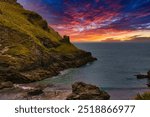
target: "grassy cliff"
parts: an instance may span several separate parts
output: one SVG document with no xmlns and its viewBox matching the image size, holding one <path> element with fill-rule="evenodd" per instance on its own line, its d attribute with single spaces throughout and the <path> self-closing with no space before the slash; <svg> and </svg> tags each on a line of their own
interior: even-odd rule
<svg viewBox="0 0 150 117">
<path fill-rule="evenodd" d="M 83 51 L 77 48 L 72 44 L 68 40 L 68 36 L 61 37 L 58 32 L 53 29 L 49 27 L 47 23 L 41 16 L 34 12 L 26 10 L 14 0 L 0 0 L 0 80 L 9 80 L 13 82 L 22 81 L 19 79 L 25 79 L 30 82 L 30 81 L 34 81 L 49 77 L 58 74 L 61 70 L 72 67 L 78 67 L 96 59 L 91 56 L 91 53 Z M 4 74 L 6 73 L 11 73 L 8 75 Z"/>
</svg>

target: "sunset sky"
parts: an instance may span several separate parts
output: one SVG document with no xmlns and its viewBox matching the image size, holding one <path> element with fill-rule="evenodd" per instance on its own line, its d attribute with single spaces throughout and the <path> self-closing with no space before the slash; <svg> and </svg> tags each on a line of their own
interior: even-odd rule
<svg viewBox="0 0 150 117">
<path fill-rule="evenodd" d="M 136 38 L 150 37 L 150 0 L 18 0 L 19 4 L 20 3 L 27 9 L 35 11 L 42 15 L 44 19 L 46 19 L 51 27 L 52 27 L 62 35 L 68 35 L 71 37 L 71 41 L 78 42 L 99 41 L 97 42 L 103 41 L 107 41 L 114 42 L 120 40 L 128 40 Z"/>
</svg>

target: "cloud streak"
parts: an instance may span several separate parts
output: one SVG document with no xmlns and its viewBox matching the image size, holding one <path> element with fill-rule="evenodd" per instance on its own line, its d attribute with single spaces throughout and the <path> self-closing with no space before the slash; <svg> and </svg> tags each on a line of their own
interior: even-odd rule
<svg viewBox="0 0 150 117">
<path fill-rule="evenodd" d="M 105 39 L 110 39 L 112 38 L 120 40 L 127 40 L 135 35 L 141 35 L 141 37 L 150 37 L 150 10 L 149 8 L 150 4 L 150 0 L 118 0 L 114 1 L 110 0 L 17 0 L 26 8 L 35 11 L 41 14 L 55 30 L 59 31 L 62 35 L 66 34 L 71 36 L 72 37 L 72 41 L 101 41 Z"/>
</svg>

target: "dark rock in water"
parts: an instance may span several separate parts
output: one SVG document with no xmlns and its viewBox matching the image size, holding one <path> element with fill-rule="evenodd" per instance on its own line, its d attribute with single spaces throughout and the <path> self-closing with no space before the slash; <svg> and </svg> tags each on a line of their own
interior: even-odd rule
<svg viewBox="0 0 150 117">
<path fill-rule="evenodd" d="M 139 75 L 134 75 L 138 78 L 136 79 L 141 79 L 148 78 L 148 75 L 147 75 L 137 74 Z"/>
<path fill-rule="evenodd" d="M 147 86 L 150 87 L 150 83 L 148 83 Z"/>
<path fill-rule="evenodd" d="M 30 96 L 34 96 L 39 95 L 45 93 L 41 90 L 43 89 L 36 89 L 29 91 L 27 94 Z"/>
<path fill-rule="evenodd" d="M 73 84 L 72 87 L 72 94 L 67 97 L 67 100 L 106 100 L 110 99 L 110 95 L 104 91 L 100 90 L 100 88 L 96 86 L 90 84 L 86 84 L 82 82 L 77 82 Z"/>
<path fill-rule="evenodd" d="M 13 87 L 13 83 L 9 81 L 7 82 L 1 82 L 0 85 L 0 89 L 8 88 L 12 88 Z"/>
<path fill-rule="evenodd" d="M 146 75 L 141 74 L 135 75 L 137 78 L 138 79 L 150 78 L 150 71 L 148 71 Z"/>
<path fill-rule="evenodd" d="M 147 72 L 148 78 L 150 78 L 150 71 Z"/>
</svg>

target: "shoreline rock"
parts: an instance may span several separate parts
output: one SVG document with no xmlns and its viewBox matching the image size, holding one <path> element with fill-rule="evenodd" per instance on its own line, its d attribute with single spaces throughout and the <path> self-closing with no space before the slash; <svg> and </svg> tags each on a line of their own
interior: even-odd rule
<svg viewBox="0 0 150 117">
<path fill-rule="evenodd" d="M 32 100 L 58 100 L 56 99 L 63 100 L 108 100 L 110 99 L 110 95 L 106 92 L 102 90 L 98 87 L 90 84 L 86 84 L 82 82 L 77 82 L 72 85 L 72 94 L 70 88 L 65 88 L 65 86 L 58 86 L 50 84 L 46 85 L 42 85 L 34 83 L 26 84 L 15 84 L 15 86 L 10 82 L 4 84 L 12 84 L 10 85 L 4 85 L 8 87 L 6 87 L 2 89 L 0 89 L 0 99 L 7 99 L 12 100 L 16 99 L 25 100 L 23 99 Z"/>
<path fill-rule="evenodd" d="M 73 84 L 72 87 L 72 94 L 71 94 L 65 99 L 70 100 L 108 100 L 110 99 L 110 95 L 104 91 L 99 88 L 95 86 L 90 84 L 86 84 L 82 82 L 77 82 Z"/>
<path fill-rule="evenodd" d="M 146 78 L 150 79 L 150 71 L 148 71 L 146 75 L 142 74 L 134 75 L 138 78 L 136 79 L 145 79 Z"/>
</svg>

